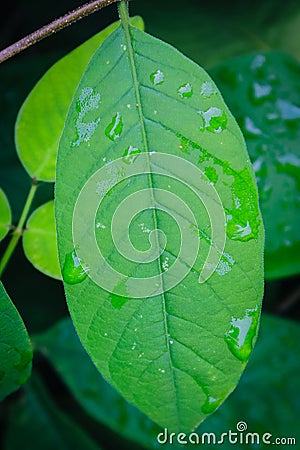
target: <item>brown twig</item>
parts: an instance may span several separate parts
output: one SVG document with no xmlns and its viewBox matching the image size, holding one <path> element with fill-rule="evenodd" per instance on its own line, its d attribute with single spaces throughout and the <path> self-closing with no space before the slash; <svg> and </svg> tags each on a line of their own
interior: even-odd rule
<svg viewBox="0 0 300 450">
<path fill-rule="evenodd" d="M 120 0 L 94 0 L 77 8 L 36 31 L 1 51 L 0 52 L 0 63 L 23 51 L 32 45 L 75 22 L 109 5 Z"/>
</svg>

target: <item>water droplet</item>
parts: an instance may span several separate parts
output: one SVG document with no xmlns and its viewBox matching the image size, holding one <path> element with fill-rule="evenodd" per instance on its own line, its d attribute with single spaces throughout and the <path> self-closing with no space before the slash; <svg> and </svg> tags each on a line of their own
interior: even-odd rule
<svg viewBox="0 0 300 450">
<path fill-rule="evenodd" d="M 106 226 L 103 224 L 99 222 L 96 224 L 96 228 L 101 229 L 106 229 Z"/>
<path fill-rule="evenodd" d="M 174 340 L 170 340 L 169 343 L 172 345 L 174 342 Z"/>
<path fill-rule="evenodd" d="M 137 344 L 135 343 L 137 342 L 134 342 L 131 348 L 131 350 L 135 350 Z"/>
<path fill-rule="evenodd" d="M 214 398 L 214 397 L 207 394 L 206 395 L 206 401 L 202 407 L 201 410 L 204 414 L 210 414 L 216 410 L 219 406 L 221 404 L 222 400 L 218 398 Z"/>
<path fill-rule="evenodd" d="M 131 108 L 131 104 L 127 104 L 127 108 L 130 109 Z"/>
<path fill-rule="evenodd" d="M 193 93 L 193 89 L 191 84 L 189 83 L 187 83 L 179 87 L 177 91 L 180 97 L 183 98 L 188 98 L 192 97 Z"/>
<path fill-rule="evenodd" d="M 138 225 L 143 233 L 149 233 L 151 232 L 151 228 L 150 230 L 148 227 L 146 227 L 144 223 L 142 223 Z"/>
<path fill-rule="evenodd" d="M 216 273 L 221 276 L 223 276 L 230 272 L 232 268 L 232 266 L 228 261 L 220 260 L 216 268 Z"/>
<path fill-rule="evenodd" d="M 69 284 L 76 284 L 80 283 L 86 279 L 88 275 L 89 268 L 77 255 L 75 249 L 71 252 L 66 254 L 64 263 L 62 271 L 63 280 Z"/>
<path fill-rule="evenodd" d="M 128 297 L 124 297 L 111 293 L 109 297 L 111 301 L 112 306 L 116 309 L 119 310 L 123 307 L 124 304 L 128 301 Z"/>
<path fill-rule="evenodd" d="M 120 136 L 122 132 L 123 128 L 123 121 L 120 113 L 118 111 L 114 117 L 113 117 L 112 121 L 107 127 L 105 131 L 106 136 L 111 140 L 113 141 L 117 140 Z"/>
<path fill-rule="evenodd" d="M 260 104 L 267 100 L 272 100 L 274 96 L 274 94 L 272 86 L 267 84 L 261 84 L 256 82 L 255 81 L 251 87 L 250 85 L 250 93 L 249 91 L 251 101 L 256 104 Z"/>
<path fill-rule="evenodd" d="M 158 111 L 156 110 L 154 110 L 154 115 L 157 115 Z"/>
<path fill-rule="evenodd" d="M 206 166 L 204 172 L 208 179 L 214 184 L 218 181 L 218 175 L 216 170 L 215 167 L 211 166 Z"/>
<path fill-rule="evenodd" d="M 76 103 L 76 109 L 78 113 L 77 118 L 75 123 L 76 133 L 76 140 L 72 142 L 72 146 L 79 146 L 83 142 L 88 142 L 94 133 L 101 119 L 98 117 L 96 121 L 85 122 L 84 118 L 88 112 L 98 109 L 100 101 L 100 93 L 94 93 L 93 88 L 87 87 L 82 89 L 81 93 Z"/>
<path fill-rule="evenodd" d="M 182 136 L 180 143 L 181 144 L 177 147 L 184 153 L 190 154 L 188 153 L 190 153 L 189 148 L 190 147 L 189 140 L 183 137 Z"/>
<path fill-rule="evenodd" d="M 108 335 L 108 333 L 105 332 L 104 335 L 106 338 Z"/>
<path fill-rule="evenodd" d="M 246 225 L 235 224 L 235 230 L 233 234 L 231 235 L 231 239 L 236 240 L 240 240 L 247 241 L 253 238 L 252 231 L 249 221 L 247 221 Z"/>
<path fill-rule="evenodd" d="M 121 44 L 121 48 L 124 52 L 125 51 L 127 50 L 127 46 L 125 44 Z"/>
<path fill-rule="evenodd" d="M 122 160 L 127 164 L 133 164 L 136 159 L 141 152 L 139 149 L 130 145 L 124 152 Z"/>
<path fill-rule="evenodd" d="M 162 84 L 164 81 L 164 74 L 161 70 L 157 70 L 157 71 L 153 73 L 150 75 L 150 79 L 153 85 L 157 86 L 158 85 Z"/>
<path fill-rule="evenodd" d="M 247 309 L 244 317 L 240 318 L 236 318 L 232 317 L 231 322 L 231 326 L 229 330 L 225 335 L 225 342 L 227 343 L 228 347 L 233 354 L 235 356 L 243 362 L 247 361 L 250 355 L 254 345 L 254 339 L 256 335 L 258 325 L 259 317 L 259 311 L 257 306 L 253 309 Z"/>
<path fill-rule="evenodd" d="M 225 112 L 218 108 L 214 107 L 210 107 L 207 111 L 200 111 L 198 112 L 201 116 L 203 119 L 203 127 L 200 127 L 201 132 L 206 130 L 213 133 L 219 133 L 225 129 L 227 125 L 227 117 L 225 113 Z"/>
<path fill-rule="evenodd" d="M 167 256 L 162 264 L 162 268 L 164 271 L 168 271 L 169 265 L 169 259 Z"/>
<path fill-rule="evenodd" d="M 203 82 L 201 86 L 201 92 L 200 90 L 201 95 L 205 98 L 209 98 L 213 95 L 217 94 L 217 88 L 210 82 Z"/>
<path fill-rule="evenodd" d="M 109 59 L 108 61 L 107 59 L 106 64 L 109 65 L 110 63 Z"/>
</svg>

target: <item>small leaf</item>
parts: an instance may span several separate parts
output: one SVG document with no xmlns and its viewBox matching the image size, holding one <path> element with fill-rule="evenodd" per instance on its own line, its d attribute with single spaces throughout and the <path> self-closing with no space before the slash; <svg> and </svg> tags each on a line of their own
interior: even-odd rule
<svg viewBox="0 0 300 450">
<path fill-rule="evenodd" d="M 6 236 L 9 230 L 9 228 L 11 224 L 11 211 L 9 203 L 5 194 L 1 188 L 0 189 L 0 241 Z"/>
<path fill-rule="evenodd" d="M 153 448 L 157 442 L 156 437 L 161 430 L 142 413 L 124 400 L 120 394 L 106 382 L 97 370 L 82 346 L 70 319 L 69 318 L 61 321 L 45 333 L 34 337 L 33 341 L 38 351 L 42 352 L 46 356 L 79 403 L 92 418 L 108 426 L 124 437 L 146 447 Z"/>
<path fill-rule="evenodd" d="M 23 247 L 26 256 L 36 269 L 49 276 L 56 279 L 61 279 L 61 273 L 58 258 L 54 211 L 54 202 L 53 200 L 43 205 L 33 212 L 27 222 L 26 229 L 23 236 Z"/>
<path fill-rule="evenodd" d="M 267 279 L 280 278 L 300 273 L 300 238 L 299 215 L 300 193 L 300 87 L 299 83 L 300 71 L 300 64 L 287 55 L 273 52 L 252 54 L 237 58 L 214 69 L 212 73 L 222 92 L 236 116 L 244 134 L 257 179 L 260 198 L 260 203 L 266 229 L 265 258 L 265 275 Z"/>
<path fill-rule="evenodd" d="M 204 71 L 173 48 L 127 24 L 123 10 L 123 24 L 108 37 L 87 66 L 71 105 L 59 148 L 56 187 L 56 214 L 60 263 L 63 268 L 67 256 L 74 251 L 86 269 L 86 276 L 74 284 L 68 282 L 68 270 L 64 273 L 65 289 L 71 315 L 80 338 L 99 371 L 128 401 L 139 408 L 157 423 L 172 430 L 191 430 L 222 403 L 236 385 L 255 342 L 263 287 L 263 231 L 254 176 L 241 133 L 215 85 Z"/>
<path fill-rule="evenodd" d="M 115 22 L 77 48 L 53 65 L 40 80 L 30 93 L 20 109 L 16 123 L 15 134 L 15 141 L 19 157 L 29 175 L 43 181 L 50 182 L 54 181 L 55 175 L 56 158 L 59 140 L 70 103 L 87 63 L 95 51 L 108 35 L 118 26 L 119 22 Z M 139 17 L 134 17 L 132 23 L 143 30 L 143 20 Z"/>
<path fill-rule="evenodd" d="M 80 427 L 58 409 L 52 400 L 39 377 L 34 373 L 31 379 L 24 388 L 24 394 L 22 400 L 15 403 L 12 407 L 8 422 L 8 430 L 5 439 L 5 449 L 10 450 L 28 449 L 33 450 L 67 450 L 71 449 L 90 450 L 101 450 Z"/>
<path fill-rule="evenodd" d="M 23 322 L 18 312 L 8 296 L 1 282 L 0 283 L 0 402 L 9 394 L 13 392 L 26 382 L 31 373 L 32 357 L 32 347 L 26 330 Z"/>
</svg>

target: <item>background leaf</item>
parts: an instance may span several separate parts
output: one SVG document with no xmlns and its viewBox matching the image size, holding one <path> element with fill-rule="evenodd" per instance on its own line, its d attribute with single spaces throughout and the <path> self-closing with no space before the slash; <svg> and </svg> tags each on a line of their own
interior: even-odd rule
<svg viewBox="0 0 300 450">
<path fill-rule="evenodd" d="M 300 412 L 298 375 L 300 368 L 299 340 L 300 336 L 299 325 L 290 321 L 263 314 L 259 337 L 251 358 L 237 388 L 224 404 L 197 429 L 196 433 L 212 432 L 219 436 L 230 429 L 234 431 L 237 423 L 242 420 L 248 424 L 248 431 L 263 433 L 270 432 L 274 437 L 287 436 L 299 438 L 298 416 Z M 112 387 L 105 382 L 92 363 L 82 346 L 76 334 L 70 318 L 62 321 L 45 333 L 34 338 L 37 349 L 47 357 L 80 404 L 93 418 L 113 428 L 116 432 L 149 448 L 157 447 L 156 437 L 162 430 L 136 409 L 128 404 Z M 236 445 L 237 449 L 249 448 L 248 444 Z M 179 448 L 174 443 L 172 448 Z M 205 450 L 211 446 L 204 445 Z M 169 448 L 168 443 L 164 447 Z"/>
<path fill-rule="evenodd" d="M 15 141 L 19 157 L 29 175 L 43 181 L 50 182 L 55 180 L 55 174 L 56 158 L 59 140 L 64 124 L 68 109 L 85 67 L 93 54 L 107 36 L 117 27 L 119 22 L 115 22 L 84 43 L 53 65 L 40 80 L 28 96 L 18 114 L 15 131 Z M 142 18 L 137 17 L 132 19 L 134 25 L 143 28 Z"/>
<path fill-rule="evenodd" d="M 9 394 L 17 389 L 26 382 L 31 372 L 32 350 L 31 344 L 27 332 L 20 316 L 7 294 L 1 282 L 0 283 L 0 401 Z"/>
<path fill-rule="evenodd" d="M 299 225 L 300 209 L 300 149 L 299 145 L 300 135 L 300 65 L 289 56 L 279 53 L 256 53 L 238 58 L 223 64 L 212 71 L 213 76 L 240 125 L 243 131 L 254 168 L 258 184 L 260 197 L 260 204 L 266 229 L 265 275 L 268 280 L 293 275 L 300 273 L 300 229 Z"/>
<path fill-rule="evenodd" d="M 11 223 L 11 211 L 9 203 L 5 194 L 1 188 L 0 190 L 0 241 L 5 237 L 9 230 L 9 227 Z"/>
<path fill-rule="evenodd" d="M 51 201 L 43 205 L 33 212 L 27 222 L 26 229 L 23 236 L 23 247 L 26 256 L 36 269 L 49 276 L 56 279 L 61 279 L 61 273 L 58 258 L 54 211 L 54 201 Z"/>
<path fill-rule="evenodd" d="M 24 388 L 23 397 L 22 401 L 14 405 L 11 411 L 9 419 L 8 431 L 5 439 L 4 450 L 18 450 L 21 448 L 35 450 L 51 450 L 54 448 L 61 450 L 77 449 L 84 450 L 100 450 L 100 448 L 74 423 L 61 412 L 59 410 L 53 402 L 38 376 L 34 375 Z"/>
<path fill-rule="evenodd" d="M 59 148 L 56 188 L 56 214 L 60 260 L 69 307 L 77 331 L 85 347 L 103 376 L 131 402 L 155 421 L 172 429 L 191 429 L 218 407 L 235 386 L 250 354 L 256 336 L 262 291 L 262 259 L 263 233 L 254 178 L 241 133 L 213 83 L 204 71 L 171 47 L 135 29 L 130 29 L 132 42 L 121 27 L 107 38 L 90 62 L 80 83 L 71 106 Z M 215 184 L 227 216 L 227 240 L 224 254 L 213 240 L 207 208 L 219 213 L 215 203 L 207 194 L 205 207 L 173 174 L 177 167 L 167 167 L 164 178 L 154 172 L 155 162 L 151 166 L 154 186 L 173 192 L 191 206 L 196 199 L 197 225 L 192 226 L 189 216 L 183 216 L 198 238 L 200 233 L 202 250 L 191 270 L 186 259 L 189 272 L 183 282 L 162 295 L 151 295 L 147 298 L 134 298 L 137 286 L 130 284 L 132 276 L 142 277 L 161 276 L 165 269 L 172 266 L 178 252 L 179 233 L 177 225 L 153 203 L 157 216 L 155 222 L 152 209 L 140 211 L 130 225 L 130 236 L 141 251 L 147 249 L 149 231 L 158 227 L 171 236 L 162 257 L 146 266 L 123 259 L 119 261 L 109 232 L 111 219 L 118 205 L 131 194 L 144 189 L 151 191 L 145 172 L 129 182 L 121 177 L 123 173 L 137 166 L 148 150 L 155 161 L 156 152 L 181 157 L 179 168 L 186 161 L 201 168 L 206 188 Z M 90 277 L 97 276 L 97 269 L 91 266 L 91 258 L 97 254 L 89 237 L 95 235 L 107 261 L 128 276 L 124 284 L 116 284 L 111 294 L 98 286 L 107 279 L 100 265 L 101 282 L 94 283 Z M 211 245 L 220 257 L 217 270 L 208 282 L 199 285 L 198 279 Z M 72 238 L 72 219 L 75 205 L 87 180 L 90 189 L 76 220 L 84 240 Z M 103 168 L 107 178 L 103 181 L 93 177 L 97 169 L 116 158 L 123 158 L 118 170 L 110 163 Z M 99 204 L 99 197 L 105 188 L 111 191 L 93 218 L 93 203 Z M 166 206 L 167 211 L 178 215 L 178 208 L 174 204 Z M 191 176 L 190 182 L 193 187 L 199 178 Z M 206 322 L 207 314 L 213 315 L 214 320 Z M 123 243 L 119 234 L 118 244 Z"/>
</svg>

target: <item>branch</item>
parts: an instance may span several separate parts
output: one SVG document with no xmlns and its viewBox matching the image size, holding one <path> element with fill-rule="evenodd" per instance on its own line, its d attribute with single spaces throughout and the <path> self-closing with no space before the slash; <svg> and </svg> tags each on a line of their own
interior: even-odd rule
<svg viewBox="0 0 300 450">
<path fill-rule="evenodd" d="M 30 34 L 24 38 L 13 44 L 0 52 L 0 63 L 1 63 L 30 47 L 32 45 L 75 22 L 83 18 L 88 15 L 93 13 L 119 0 L 95 0 L 83 5 L 61 17 L 49 24 Z"/>
</svg>

